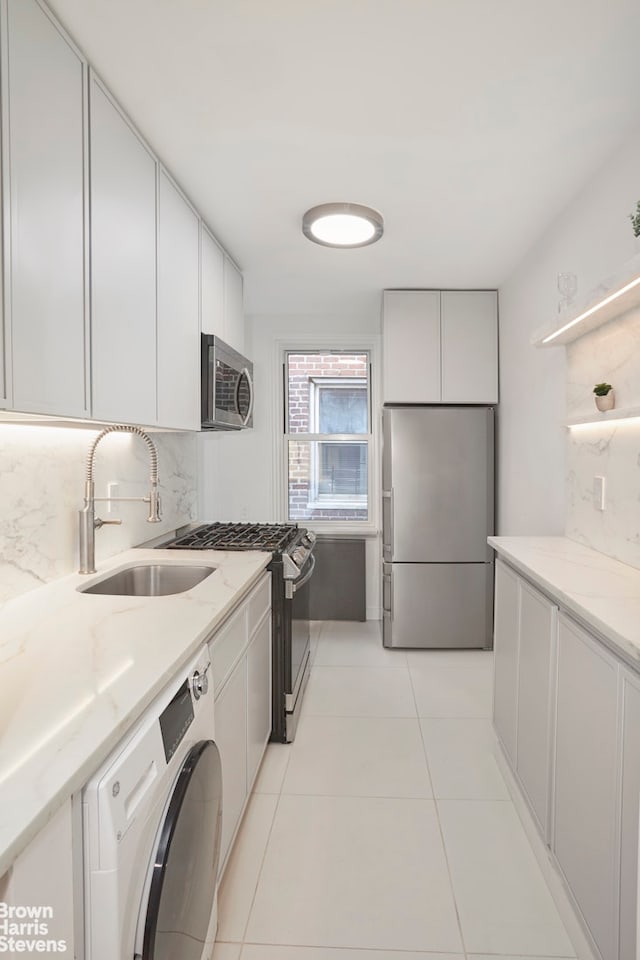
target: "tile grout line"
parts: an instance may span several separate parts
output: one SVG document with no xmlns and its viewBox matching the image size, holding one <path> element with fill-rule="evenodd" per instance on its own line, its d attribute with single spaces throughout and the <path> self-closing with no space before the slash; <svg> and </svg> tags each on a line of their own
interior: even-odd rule
<svg viewBox="0 0 640 960">
<path fill-rule="evenodd" d="M 291 755 L 289 754 L 284 773 L 278 794 L 278 797 L 269 829 L 263 853 L 260 862 L 260 866 L 257 875 L 250 907 L 247 913 L 247 917 L 242 934 L 242 940 L 241 955 L 244 947 L 246 933 L 248 928 L 258 889 L 271 837 L 282 797 L 282 788 L 290 760 Z M 256 795 L 252 791 L 252 796 Z"/>
<path fill-rule="evenodd" d="M 423 747 L 424 755 L 430 782 L 432 789 L 434 809 L 446 865 L 447 872 L 454 905 L 462 949 L 465 959 L 469 960 L 469 954 L 467 950 L 462 927 L 458 903 L 455 891 L 449 859 L 441 823 L 438 802 L 435 793 L 429 764 L 427 747 L 425 742 L 423 729 L 420 720 L 418 707 L 414 685 L 410 667 L 408 665 L 409 678 L 418 720 L 420 735 Z"/>
</svg>

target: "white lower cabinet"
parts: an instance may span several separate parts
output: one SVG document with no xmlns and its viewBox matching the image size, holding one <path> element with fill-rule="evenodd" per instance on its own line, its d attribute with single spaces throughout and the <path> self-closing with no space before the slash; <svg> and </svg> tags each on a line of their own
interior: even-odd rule
<svg viewBox="0 0 640 960">
<path fill-rule="evenodd" d="M 494 726 L 513 769 L 517 776 L 545 841 L 549 842 L 549 817 L 552 737 L 553 688 L 552 670 L 555 665 L 555 635 L 557 607 L 499 559 L 496 563 L 494 650 Z"/>
<path fill-rule="evenodd" d="M 546 843 L 550 841 L 550 790 L 553 720 L 553 700 L 555 685 L 553 674 L 556 660 L 556 620 L 558 608 L 536 589 L 521 580 L 519 584 L 519 632 L 517 723 L 517 757 L 516 770 Z"/>
<path fill-rule="evenodd" d="M 220 859 L 220 865 L 224 864 L 244 806 L 247 794 L 246 760 L 247 746 L 247 714 L 246 659 L 241 659 L 215 702 L 215 740 L 221 755 L 223 786 L 223 808 Z"/>
<path fill-rule="evenodd" d="M 517 717 L 518 671 L 519 577 L 505 564 L 497 560 L 495 566 L 494 662 L 494 725 L 499 738 L 513 766 L 516 765 Z"/>
<path fill-rule="evenodd" d="M 247 789 L 251 788 L 260 765 L 271 730 L 272 719 L 271 712 L 271 620 L 269 616 L 263 618 L 252 639 L 247 654 Z"/>
<path fill-rule="evenodd" d="M 559 615 L 554 821 L 554 853 L 603 959 L 612 960 L 617 956 L 618 848 L 616 844 L 618 743 L 618 663 L 604 651 L 602 646 L 567 617 Z"/>
<path fill-rule="evenodd" d="M 578 915 L 590 937 L 592 946 L 601 960 L 635 960 L 637 953 L 638 895 L 638 857 L 640 798 L 640 674 L 629 668 L 599 640 L 507 564 L 497 560 L 496 570 L 494 723 L 512 769 L 571 894 Z"/>
<path fill-rule="evenodd" d="M 81 887 L 81 874 L 75 869 L 74 854 L 82 838 L 76 833 L 72 811 L 72 802 L 70 798 L 51 818 L 44 828 L 39 832 L 18 857 L 4 877 L 0 877 L 0 953 L 5 953 L 10 940 L 15 937 L 14 950 L 8 952 L 9 957 L 32 956 L 53 952 L 69 958 L 81 955 L 74 952 L 75 925 L 80 923 L 79 891 Z M 7 917 L 11 908 L 40 909 L 38 933 L 21 932 L 11 927 L 12 923 L 25 923 L 24 919 L 11 920 Z M 56 941 L 54 949 L 46 941 Z M 40 941 L 40 947 L 32 943 Z M 30 947 L 25 941 L 32 941 Z"/>
<path fill-rule="evenodd" d="M 220 856 L 220 874 L 223 871 L 271 732 L 271 577 L 268 572 L 261 579 L 246 599 L 209 641 L 214 682 L 215 740 L 221 755 L 223 788 L 222 834 Z"/>
<path fill-rule="evenodd" d="M 622 673 L 622 701 L 623 723 L 622 752 L 622 781 L 620 843 L 621 858 L 620 867 L 620 920 L 619 953 L 620 960 L 637 957 L 638 887 L 639 808 L 640 786 L 640 676 L 623 668 Z"/>
</svg>

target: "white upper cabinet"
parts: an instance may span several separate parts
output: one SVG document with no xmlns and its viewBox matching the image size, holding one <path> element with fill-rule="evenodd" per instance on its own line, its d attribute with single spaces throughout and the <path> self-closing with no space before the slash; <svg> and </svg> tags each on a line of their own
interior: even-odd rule
<svg viewBox="0 0 640 960">
<path fill-rule="evenodd" d="M 158 230 L 158 325 L 157 329 L 158 371 L 158 421 L 162 426 L 193 430 L 200 428 L 200 356 L 199 333 L 199 217 L 165 173 L 161 171 L 159 177 Z"/>
<path fill-rule="evenodd" d="M 441 298 L 442 395 L 442 403 L 473 403 L 477 402 L 494 403 L 498 402 L 498 364 L 497 293 L 493 291 L 442 291 Z"/>
<path fill-rule="evenodd" d="M 440 374 L 440 293 L 436 291 L 384 291 L 383 305 L 383 402 L 426 403 L 439 402 L 441 397 Z"/>
<path fill-rule="evenodd" d="M 224 331 L 223 338 L 226 342 L 240 353 L 244 353 L 244 316 L 243 293 L 243 277 L 231 259 L 225 254 L 224 261 Z"/>
<path fill-rule="evenodd" d="M 41 0 L 0 0 L 1 193 L 3 224 L 0 237 L 0 408 L 39 414 L 189 429 L 200 428 L 200 330 L 217 335 L 241 352 L 244 348 L 243 282 L 241 273 L 204 225 L 142 138 Z"/>
<path fill-rule="evenodd" d="M 234 263 L 218 244 L 203 223 L 201 229 L 201 329 L 203 333 L 216 335 L 239 352 L 243 352 L 244 344 L 243 278 Z"/>
<path fill-rule="evenodd" d="M 157 423 L 156 398 L 156 160 L 93 74 L 90 86 L 91 150 L 91 226 L 93 415 L 96 419 L 147 424 Z"/>
<path fill-rule="evenodd" d="M 5 126 L 8 196 L 10 230 L 8 248 L 12 366 L 12 406 L 18 410 L 80 417 L 89 415 L 87 368 L 88 322 L 85 300 L 85 167 L 86 149 L 85 100 L 86 64 L 36 0 L 9 0 L 7 7 L 8 53 L 7 85 L 4 102 L 8 107 Z"/>
<path fill-rule="evenodd" d="M 496 403 L 498 399 L 497 297 L 496 291 L 385 291 L 383 305 L 383 402 L 390 403 Z"/>
<path fill-rule="evenodd" d="M 201 329 L 203 333 L 219 336 L 224 340 L 224 253 L 203 223 L 201 229 Z"/>
</svg>

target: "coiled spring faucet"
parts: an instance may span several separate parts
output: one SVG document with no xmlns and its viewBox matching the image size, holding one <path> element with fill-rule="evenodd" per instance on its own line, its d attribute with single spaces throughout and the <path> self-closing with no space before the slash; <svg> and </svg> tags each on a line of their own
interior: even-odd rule
<svg viewBox="0 0 640 960">
<path fill-rule="evenodd" d="M 84 508 L 79 511 L 79 573 L 88 574 L 96 572 L 95 565 L 95 530 L 105 525 L 120 525 L 121 519 L 104 520 L 95 516 L 95 502 L 129 501 L 141 501 L 149 504 L 148 522 L 159 522 L 161 518 L 161 504 L 158 489 L 158 456 L 156 446 L 146 432 L 137 426 L 123 425 L 118 424 L 109 426 L 102 430 L 92 443 L 87 456 L 85 486 Z M 150 493 L 144 497 L 113 497 L 95 498 L 94 491 L 93 469 L 96 449 L 103 438 L 113 432 L 125 432 L 140 436 L 148 446 L 150 458 Z"/>
</svg>

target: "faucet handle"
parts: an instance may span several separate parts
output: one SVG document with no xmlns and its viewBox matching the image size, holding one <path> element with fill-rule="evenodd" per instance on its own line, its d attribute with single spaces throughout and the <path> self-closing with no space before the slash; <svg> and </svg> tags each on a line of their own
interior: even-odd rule
<svg viewBox="0 0 640 960">
<path fill-rule="evenodd" d="M 99 529 L 105 525 L 121 525 L 123 520 L 117 519 L 105 520 L 101 518 L 97 517 L 94 520 L 94 525 L 95 529 Z"/>
</svg>

